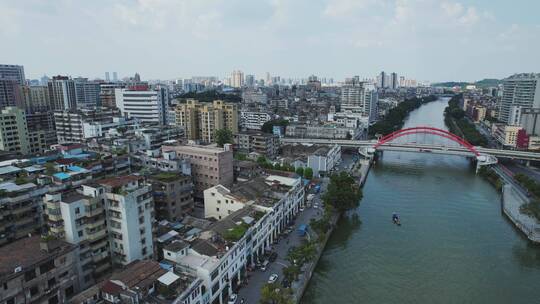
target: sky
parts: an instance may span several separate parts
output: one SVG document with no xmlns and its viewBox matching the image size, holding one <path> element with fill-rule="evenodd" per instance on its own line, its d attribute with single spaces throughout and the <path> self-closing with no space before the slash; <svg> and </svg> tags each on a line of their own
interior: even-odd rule
<svg viewBox="0 0 540 304">
<path fill-rule="evenodd" d="M 106 71 L 117 71 L 120 78 L 139 72 L 143 79 L 171 79 L 195 76 L 228 76 L 235 68 L 263 79 L 266 72 L 284 77 L 306 77 L 312 74 L 338 80 L 355 75 L 372 78 L 382 70 L 422 81 L 471 81 L 487 78 L 503 78 L 517 72 L 540 72 L 540 1 L 535 0 L 306 0 L 27 0 L 0 0 L 0 63 L 24 65 L 27 78 L 38 78 L 44 75 L 66 75 L 103 78 Z"/>
</svg>

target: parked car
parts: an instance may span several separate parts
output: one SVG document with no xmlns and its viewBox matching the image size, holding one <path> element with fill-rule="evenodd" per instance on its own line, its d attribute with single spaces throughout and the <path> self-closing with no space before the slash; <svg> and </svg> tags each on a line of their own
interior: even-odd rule
<svg viewBox="0 0 540 304">
<path fill-rule="evenodd" d="M 269 260 L 270 262 L 274 262 L 277 258 L 278 254 L 276 252 L 272 252 L 269 256 Z"/>
<path fill-rule="evenodd" d="M 228 304 L 236 304 L 238 297 L 236 294 L 231 294 L 229 297 Z"/>
<path fill-rule="evenodd" d="M 276 274 L 272 274 L 269 278 L 268 283 L 271 284 L 277 281 L 278 277 L 278 275 Z"/>
</svg>

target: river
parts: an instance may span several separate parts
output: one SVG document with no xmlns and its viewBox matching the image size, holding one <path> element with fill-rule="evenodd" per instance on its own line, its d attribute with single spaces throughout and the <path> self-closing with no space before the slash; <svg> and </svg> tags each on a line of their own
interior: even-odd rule
<svg viewBox="0 0 540 304">
<path fill-rule="evenodd" d="M 304 296 L 302 303 L 516 303 L 540 303 L 540 249 L 530 244 L 501 213 L 500 196 L 492 186 L 475 174 L 466 158 L 417 153 L 385 152 L 381 160 L 372 168 L 364 188 L 364 197 L 358 209 L 352 215 L 341 220 L 331 237 Z M 441 99 L 425 105 L 410 114 L 404 127 L 423 125 L 445 128 L 442 115 L 449 99 Z M 402 227 L 394 226 L 391 221 L 392 212 L 400 213 Z"/>
</svg>

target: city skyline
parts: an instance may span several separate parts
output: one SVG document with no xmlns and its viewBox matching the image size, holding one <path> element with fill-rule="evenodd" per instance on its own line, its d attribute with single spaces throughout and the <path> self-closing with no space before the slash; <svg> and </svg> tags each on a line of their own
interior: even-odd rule
<svg viewBox="0 0 540 304">
<path fill-rule="evenodd" d="M 0 36 L 5 44 L 18 47 L 2 49 L 0 56 L 7 63 L 24 65 L 27 78 L 39 78 L 43 75 L 66 75 L 104 78 L 106 71 L 116 71 L 121 77 L 139 72 L 147 79 L 171 79 L 193 75 L 208 75 L 229 76 L 234 69 L 263 78 L 265 73 L 295 78 L 313 74 L 338 80 L 354 75 L 373 76 L 384 70 L 420 80 L 439 81 L 473 81 L 485 78 L 505 78 L 515 73 L 539 71 L 540 65 L 533 51 L 538 48 L 540 25 L 532 13 L 540 4 L 532 1 L 521 1 L 523 5 L 481 0 L 471 1 L 394 1 L 348 0 L 288 2 L 284 1 L 253 2 L 241 1 L 193 2 L 160 0 L 156 1 L 118 1 L 112 5 L 98 1 L 89 2 L 67 1 L 48 2 L 32 1 L 28 2 L 0 1 Z M 37 31 L 34 24 L 42 24 L 56 31 Z"/>
</svg>

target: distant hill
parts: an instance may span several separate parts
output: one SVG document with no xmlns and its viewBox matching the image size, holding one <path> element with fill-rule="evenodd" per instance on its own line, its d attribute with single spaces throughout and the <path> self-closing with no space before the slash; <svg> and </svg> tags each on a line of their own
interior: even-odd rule
<svg viewBox="0 0 540 304">
<path fill-rule="evenodd" d="M 484 79 L 473 83 L 465 82 L 456 82 L 452 81 L 448 82 L 434 83 L 433 86 L 438 87 L 453 87 L 458 86 L 463 88 L 468 85 L 475 85 L 480 88 L 493 87 L 497 86 L 502 83 L 502 80 L 496 79 Z"/>
</svg>

